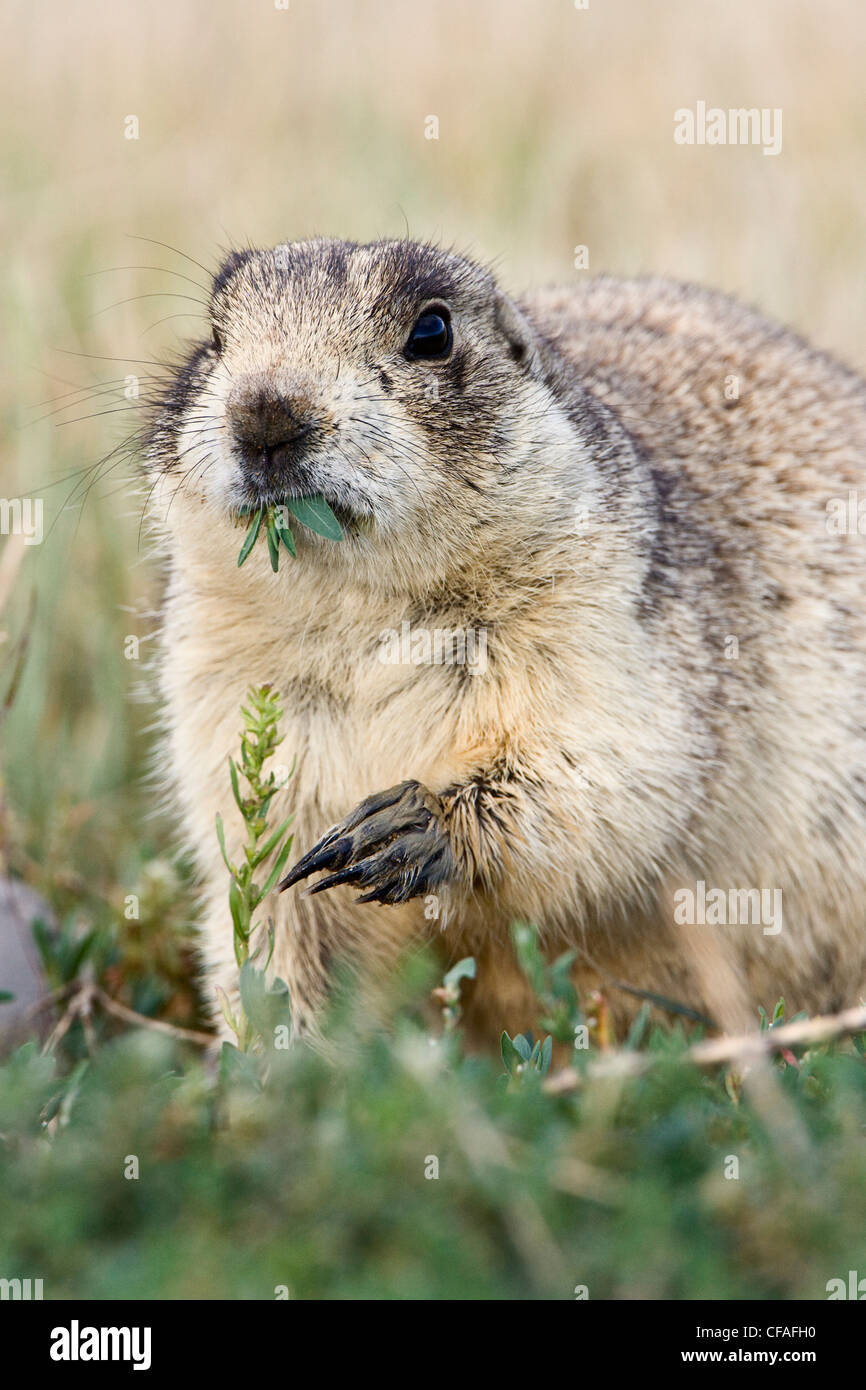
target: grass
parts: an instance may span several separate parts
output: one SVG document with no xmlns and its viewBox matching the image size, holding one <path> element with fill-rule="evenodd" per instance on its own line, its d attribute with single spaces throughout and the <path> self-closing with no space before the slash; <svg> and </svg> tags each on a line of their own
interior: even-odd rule
<svg viewBox="0 0 866 1390">
<path fill-rule="evenodd" d="M 507 1075 L 493 1060 L 463 1055 L 459 1027 L 431 1030 L 404 1001 L 384 1032 L 363 1031 L 345 989 L 328 1029 L 341 1054 L 338 1066 L 302 1045 L 254 1060 L 226 1045 L 220 1066 L 187 1043 L 141 1030 L 100 1037 L 87 1060 L 42 1056 L 28 1043 L 0 1067 L 0 1112 L 3 1116 L 0 1265 L 8 1276 L 44 1278 L 45 1297 L 304 1299 L 825 1298 L 828 1281 L 861 1267 L 866 1180 L 866 1065 L 851 1044 L 817 1047 L 775 1069 L 783 1124 L 778 1129 L 717 1072 L 708 1074 L 689 1062 L 681 1032 L 657 1027 L 644 1043 L 650 1065 L 639 1077 L 592 1076 L 589 1051 L 575 1053 L 576 1086 L 566 1095 L 553 1093 L 534 1066 Z M 404 1000 L 421 998 L 432 983 L 430 962 L 416 961 L 402 985 Z M 787 1125 L 793 1122 L 802 1142 L 792 1151 Z"/>
<path fill-rule="evenodd" d="M 402 983 L 390 1033 L 365 1033 L 346 993 L 331 1024 L 341 1059 L 336 1067 L 303 1048 L 274 1053 L 265 1077 L 256 1063 L 218 1066 L 194 1040 L 133 1026 L 128 1012 L 196 1034 L 204 1025 L 195 985 L 191 875 L 148 780 L 158 714 L 150 672 L 162 579 L 140 526 L 145 503 L 124 450 L 90 473 L 138 424 L 135 393 L 180 338 L 199 330 L 203 287 L 221 247 L 326 232 L 363 239 L 387 233 L 439 238 L 496 260 L 508 287 L 575 277 L 574 246 L 588 246 L 591 271 L 671 274 L 731 289 L 863 368 L 866 101 L 855 0 L 815 7 L 802 0 L 735 0 L 721 8 L 674 0 L 662 7 L 485 0 L 408 7 L 395 0 L 293 0 L 287 13 L 265 3 L 74 0 L 51 14 L 12 0 L 2 64 L 5 272 L 0 290 L 0 493 L 44 496 L 47 540 L 16 554 L 13 540 L 0 539 L 0 701 L 11 679 L 17 643 L 27 640 L 21 680 L 1 728 L 0 855 L 3 869 L 41 892 L 59 925 L 41 936 L 49 979 L 67 1003 L 83 985 L 100 992 L 44 1057 L 30 1044 L 0 1065 L 0 1274 L 45 1277 L 47 1296 L 271 1297 L 283 1285 L 296 1297 L 571 1297 L 579 1284 L 596 1297 L 823 1297 L 827 1280 L 862 1266 L 864 1067 L 855 1043 L 820 1044 L 774 1065 L 771 1109 L 740 1089 L 731 1070 L 696 1067 L 680 1026 L 648 1028 L 640 1043 L 654 1061 L 644 1074 L 617 1078 L 591 1072 L 604 1038 L 574 1053 L 580 1082 L 570 1094 L 552 1094 L 542 1071 L 506 1049 L 507 1064 L 462 1055 L 456 983 L 441 985 L 422 961 Z M 698 100 L 784 109 L 783 154 L 674 146 L 673 111 Z M 533 1043 L 585 1013 L 553 992 Z M 436 986 L 446 1018 L 432 1035 L 417 1005 Z M 127 115 L 139 116 L 139 140 L 123 138 Z M 139 1156 L 139 1179 L 122 1176 L 128 1154 Z M 439 140 L 424 139 L 429 114 L 439 115 Z M 728 1156 L 739 1158 L 740 1178 L 723 1176 Z M 439 1158 L 439 1179 L 424 1177 L 429 1156 Z"/>
</svg>

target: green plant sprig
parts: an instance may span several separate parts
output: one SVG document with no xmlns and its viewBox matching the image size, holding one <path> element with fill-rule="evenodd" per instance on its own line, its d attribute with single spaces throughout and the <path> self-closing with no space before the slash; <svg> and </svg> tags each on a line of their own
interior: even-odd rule
<svg viewBox="0 0 866 1390">
<path fill-rule="evenodd" d="M 269 828 L 268 813 L 278 786 L 273 770 L 265 774 L 264 765 L 282 741 L 278 728 L 282 712 L 279 696 L 267 685 L 249 690 L 246 706 L 241 709 L 244 725 L 241 738 L 239 763 L 229 757 L 229 768 L 232 792 L 247 831 L 242 861 L 236 865 L 228 857 L 222 816 L 216 815 L 216 829 L 221 853 L 230 877 L 229 904 L 232 919 L 235 957 L 241 973 L 241 993 L 243 998 L 245 978 L 261 950 L 261 945 L 250 955 L 250 942 L 257 925 L 253 916 L 279 879 L 291 849 L 293 836 L 286 834 L 292 818 L 288 818 L 274 830 Z M 223 1004 L 224 1016 L 237 1037 L 240 1050 L 247 1051 L 256 1039 L 257 1031 L 241 1009 L 241 1019 L 235 1019 L 226 1000 Z M 255 878 L 256 872 L 271 855 L 274 861 L 265 879 L 260 885 Z M 273 950 L 273 932 L 271 928 L 265 970 Z M 240 776 L 248 783 L 248 794 L 241 794 Z"/>
<path fill-rule="evenodd" d="M 260 505 L 254 512 L 249 508 L 241 509 L 239 516 L 253 516 L 238 557 L 238 567 L 242 566 L 252 551 L 264 523 L 271 566 L 274 572 L 278 571 L 281 542 L 292 556 L 296 556 L 294 537 L 287 518 L 290 512 L 298 522 L 317 534 L 334 541 L 343 540 L 343 531 L 339 521 L 322 495 L 317 495 L 307 498 L 289 499 L 282 505 Z"/>
</svg>

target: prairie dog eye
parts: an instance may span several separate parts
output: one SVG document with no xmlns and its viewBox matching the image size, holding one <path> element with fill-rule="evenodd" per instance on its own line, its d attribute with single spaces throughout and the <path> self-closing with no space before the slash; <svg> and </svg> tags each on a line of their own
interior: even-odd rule
<svg viewBox="0 0 866 1390">
<path fill-rule="evenodd" d="M 223 348 L 223 340 L 217 328 L 213 325 L 212 330 L 212 346 L 217 353 L 221 353 Z"/>
<path fill-rule="evenodd" d="M 443 305 L 426 310 L 417 318 L 404 349 L 404 354 L 409 360 L 446 358 L 451 350 L 453 339 L 449 312 Z"/>
</svg>

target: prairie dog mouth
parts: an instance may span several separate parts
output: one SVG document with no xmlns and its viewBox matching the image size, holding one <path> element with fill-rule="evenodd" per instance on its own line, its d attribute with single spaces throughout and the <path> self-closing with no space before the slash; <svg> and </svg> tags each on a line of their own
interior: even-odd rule
<svg viewBox="0 0 866 1390">
<path fill-rule="evenodd" d="M 312 486 L 306 489 L 297 487 L 245 488 L 242 500 L 231 508 L 233 518 L 243 520 L 252 516 L 260 509 L 284 509 L 291 513 L 294 505 L 306 503 L 312 498 L 320 498 L 345 531 L 357 530 L 365 524 L 372 526 L 374 518 L 368 504 L 360 503 L 356 506 L 326 487 Z"/>
<path fill-rule="evenodd" d="M 247 529 L 237 560 L 238 568 L 246 562 L 261 536 L 265 538 L 273 572 L 279 571 L 281 555 L 286 551 L 293 559 L 297 558 L 297 537 L 312 534 L 331 543 L 344 542 L 349 534 L 357 534 L 359 530 L 359 518 L 345 507 L 340 507 L 340 516 L 331 506 L 322 493 L 309 496 L 284 496 L 282 501 L 275 503 L 260 501 L 256 504 L 243 504 L 233 512 L 233 520 L 246 525 Z M 371 526 L 372 518 L 366 518 Z"/>
</svg>

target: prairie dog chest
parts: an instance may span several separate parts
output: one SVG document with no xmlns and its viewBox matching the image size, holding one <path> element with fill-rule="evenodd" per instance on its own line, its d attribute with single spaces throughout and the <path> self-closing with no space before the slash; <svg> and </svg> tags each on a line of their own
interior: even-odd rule
<svg viewBox="0 0 866 1390">
<path fill-rule="evenodd" d="M 460 766 L 459 747 L 463 702 L 459 675 L 450 667 L 425 660 L 405 660 L 403 655 L 394 653 L 380 631 L 369 629 L 329 640 L 324 650 L 295 663 L 290 651 L 281 656 L 281 671 L 276 681 L 284 697 L 286 748 L 297 753 L 300 789 L 340 800 L 355 793 L 360 797 L 410 777 L 435 783 L 454 774 Z"/>
<path fill-rule="evenodd" d="M 296 768 L 282 798 L 287 811 L 335 817 L 364 796 L 411 777 L 435 786 L 447 784 L 463 770 L 474 721 L 467 709 L 478 694 L 481 662 L 478 647 L 445 629 L 408 624 L 399 607 L 348 594 L 323 596 L 313 603 L 303 591 L 277 602 L 249 601 L 247 590 L 235 575 L 232 591 L 218 595 L 178 585 L 166 612 L 163 688 L 170 707 L 173 757 L 189 812 L 212 821 L 214 806 L 227 800 L 227 756 L 237 754 L 244 698 L 251 685 L 270 683 L 281 691 L 284 711 L 279 762 Z M 475 662 L 475 675 L 466 668 L 467 659 Z"/>
</svg>

